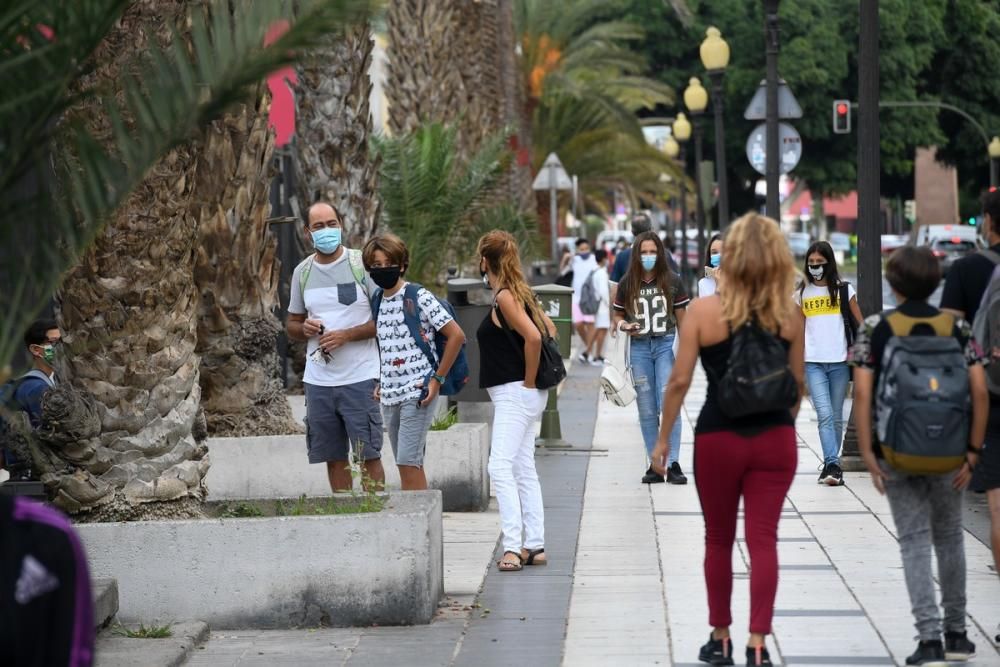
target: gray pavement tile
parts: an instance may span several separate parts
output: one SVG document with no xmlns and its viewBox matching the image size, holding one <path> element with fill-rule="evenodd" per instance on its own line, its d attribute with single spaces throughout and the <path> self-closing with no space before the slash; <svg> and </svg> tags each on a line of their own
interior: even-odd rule
<svg viewBox="0 0 1000 667">
<path fill-rule="evenodd" d="M 887 656 L 800 656 L 784 655 L 784 664 L 789 666 L 806 664 L 813 665 L 894 665 L 893 660 Z"/>
<path fill-rule="evenodd" d="M 779 570 L 784 571 L 830 571 L 835 570 L 834 566 L 830 564 L 779 564 Z"/>
<path fill-rule="evenodd" d="M 773 613 L 775 617 L 781 616 L 788 617 L 861 617 L 865 616 L 865 612 L 859 609 L 855 610 L 847 609 L 787 609 L 785 610 L 775 609 Z"/>
</svg>

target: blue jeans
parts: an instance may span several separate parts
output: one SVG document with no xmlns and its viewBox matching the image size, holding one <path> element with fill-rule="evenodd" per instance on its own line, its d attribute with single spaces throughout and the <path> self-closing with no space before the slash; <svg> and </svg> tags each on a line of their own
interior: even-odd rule
<svg viewBox="0 0 1000 667">
<path fill-rule="evenodd" d="M 805 378 L 819 423 L 818 427 L 825 464 L 835 463 L 839 465 L 839 454 L 844 429 L 843 406 L 851 373 L 846 362 L 829 363 L 805 362 Z"/>
<path fill-rule="evenodd" d="M 647 455 L 651 456 L 658 437 L 660 425 L 660 415 L 666 386 L 675 361 L 672 348 L 675 334 L 655 338 L 651 337 L 632 339 L 630 359 L 634 387 L 636 391 L 639 420 Z M 681 434 L 681 420 L 679 416 L 671 430 L 668 463 L 672 464 L 678 460 Z"/>
</svg>

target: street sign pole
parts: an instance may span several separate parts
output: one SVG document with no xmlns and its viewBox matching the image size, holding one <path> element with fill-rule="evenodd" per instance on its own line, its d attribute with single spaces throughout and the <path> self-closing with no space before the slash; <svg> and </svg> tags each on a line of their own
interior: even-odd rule
<svg viewBox="0 0 1000 667">
<path fill-rule="evenodd" d="M 553 261 L 558 265 L 559 258 L 558 239 L 558 228 L 557 217 L 558 213 L 557 190 L 574 190 L 574 182 L 570 179 L 556 153 L 550 153 L 546 159 L 541 169 L 536 176 L 532 186 L 535 191 L 549 190 L 550 196 L 550 248 Z"/>
<path fill-rule="evenodd" d="M 554 170 L 550 169 L 549 174 L 550 212 L 550 229 L 551 255 L 553 260 L 558 268 L 559 257 L 557 219 L 557 195 L 556 180 Z"/>
<path fill-rule="evenodd" d="M 766 96 L 767 102 L 766 117 L 766 181 L 767 185 L 766 202 L 766 215 L 780 223 L 780 204 L 778 191 L 780 156 L 779 150 L 778 75 L 777 68 L 779 44 L 778 19 L 778 10 L 779 0 L 765 0 L 766 75 L 767 85 Z"/>
</svg>

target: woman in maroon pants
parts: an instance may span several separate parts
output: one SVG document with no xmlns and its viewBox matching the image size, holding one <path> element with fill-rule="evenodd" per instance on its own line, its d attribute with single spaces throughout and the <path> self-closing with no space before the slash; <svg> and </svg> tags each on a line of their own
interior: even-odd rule
<svg viewBox="0 0 1000 667">
<path fill-rule="evenodd" d="M 750 593 L 751 601 L 750 635 L 746 652 L 748 665 L 771 665 L 764 639 L 770 632 L 778 578 L 777 527 L 783 500 L 793 480 L 797 459 L 794 424 L 800 403 L 797 398 L 791 408 L 731 418 L 722 410 L 717 395 L 719 378 L 725 375 L 731 348 L 731 332 L 751 320 L 778 338 L 788 353 L 788 361 L 801 395 L 804 369 L 802 324 L 792 297 L 795 278 L 794 260 L 775 221 L 757 214 L 748 214 L 734 223 L 726 233 L 718 293 L 691 303 L 681 330 L 678 356 L 665 393 L 661 424 L 671 424 L 678 415 L 699 355 L 709 380 L 706 399 L 695 428 L 694 476 L 705 520 L 706 546 L 704 565 L 712 632 L 698 659 L 713 665 L 733 665 L 729 627 L 731 623 L 732 555 L 741 495 L 745 510 L 745 535 L 751 561 Z M 655 465 L 667 460 L 670 433 L 661 430 L 652 458 Z"/>
</svg>

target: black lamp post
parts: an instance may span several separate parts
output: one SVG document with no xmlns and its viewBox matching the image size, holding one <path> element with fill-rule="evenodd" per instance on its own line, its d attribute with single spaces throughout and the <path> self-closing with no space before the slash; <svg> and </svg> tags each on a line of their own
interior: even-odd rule
<svg viewBox="0 0 1000 667">
<path fill-rule="evenodd" d="M 682 169 L 680 181 L 681 216 L 681 267 L 682 279 L 690 290 L 690 277 L 687 247 L 688 240 L 687 235 L 687 210 L 686 187 L 686 142 L 691 138 L 692 126 L 683 113 L 679 113 L 672 126 L 672 134 L 679 147 L 679 158 Z"/>
<path fill-rule="evenodd" d="M 691 78 L 683 96 L 685 104 L 692 116 L 695 151 L 695 172 L 697 192 L 696 205 L 696 217 L 698 228 L 698 239 L 699 257 L 705 257 L 706 231 L 706 219 L 702 194 L 703 189 L 701 167 L 703 159 L 702 144 L 703 130 L 701 120 L 708 103 L 708 93 L 701 84 L 698 78 Z"/>
<path fill-rule="evenodd" d="M 730 47 L 721 37 L 721 33 L 716 27 L 709 27 L 706 32 L 707 37 L 700 46 L 700 56 L 712 84 L 712 101 L 715 125 L 716 159 L 717 180 L 719 191 L 718 209 L 719 229 L 724 230 L 730 223 L 729 211 L 726 156 L 725 151 L 725 133 L 723 115 L 723 79 L 730 56 Z"/>
<path fill-rule="evenodd" d="M 780 201 L 779 197 L 780 161 L 778 95 L 778 63 L 779 41 L 778 14 L 779 0 L 764 0 L 765 22 L 766 57 L 766 163 L 765 174 L 767 190 L 766 199 L 766 215 L 780 222 Z"/>
</svg>

